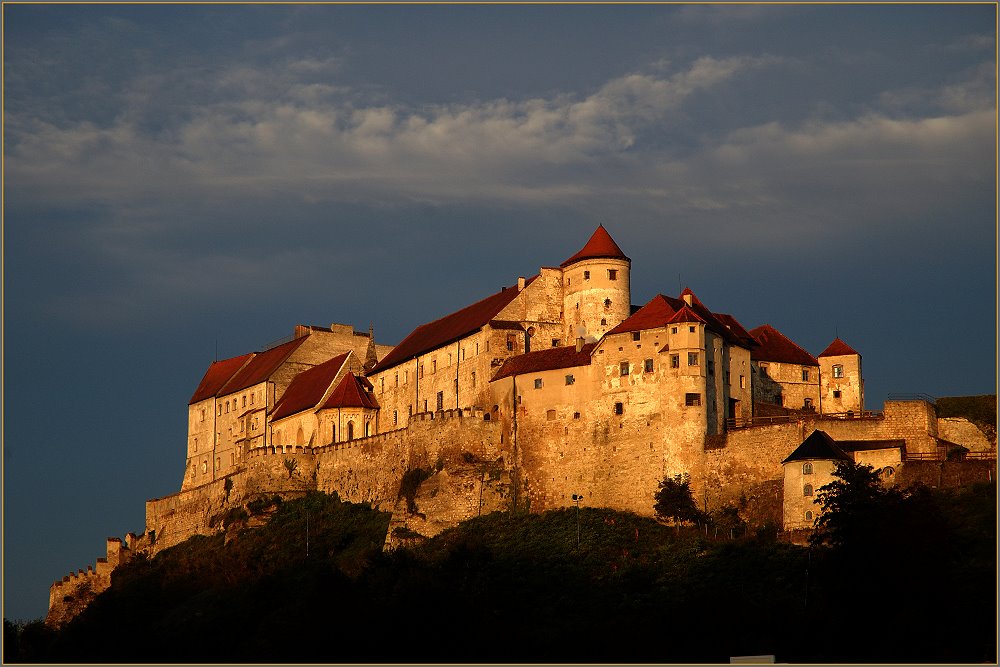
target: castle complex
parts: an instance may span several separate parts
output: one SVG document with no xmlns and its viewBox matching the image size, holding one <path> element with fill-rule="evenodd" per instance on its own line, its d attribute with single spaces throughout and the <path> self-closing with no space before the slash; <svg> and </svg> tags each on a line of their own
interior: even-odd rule
<svg viewBox="0 0 1000 667">
<path fill-rule="evenodd" d="M 699 504 L 710 510 L 732 502 L 748 512 L 767 506 L 787 530 L 809 527 L 816 513 L 812 492 L 828 480 L 835 460 L 849 458 L 901 474 L 908 462 L 951 455 L 995 457 L 996 443 L 966 421 L 937 419 L 933 404 L 918 398 L 888 401 L 880 412 L 866 410 L 861 355 L 838 337 L 815 358 L 769 324 L 747 330 L 733 316 L 711 310 L 688 288 L 676 297 L 659 294 L 640 307 L 631 303 L 629 259 L 603 226 L 570 258 L 447 316 L 418 326 L 396 347 L 376 344 L 371 330 L 360 334 L 347 325 L 297 326 L 291 339 L 264 350 L 212 363 L 189 401 L 185 470 L 179 493 L 147 501 L 145 532 L 109 541 L 108 558 L 51 586 L 49 623 L 63 623 L 89 601 L 88 595 L 108 585 L 112 568 L 136 551 L 153 553 L 195 535 L 222 531 L 226 513 L 264 495 L 296 495 L 311 490 L 337 492 L 343 500 L 369 503 L 394 512 L 386 545 L 432 534 L 478 514 L 511 507 L 538 511 L 566 506 L 581 495 L 585 504 L 652 515 L 653 497 L 663 477 L 687 473 Z M 419 468 L 425 477 L 414 498 L 401 498 L 401 480 Z"/>
</svg>

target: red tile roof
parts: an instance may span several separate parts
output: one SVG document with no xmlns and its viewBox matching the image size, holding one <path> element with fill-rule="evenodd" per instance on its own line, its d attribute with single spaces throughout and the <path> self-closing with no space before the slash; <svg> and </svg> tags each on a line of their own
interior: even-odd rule
<svg viewBox="0 0 1000 667">
<path fill-rule="evenodd" d="M 605 335 L 610 335 L 663 327 L 667 325 L 679 310 L 687 308 L 712 330 L 724 338 L 727 342 L 746 348 L 752 347 L 756 343 L 731 315 L 715 315 L 698 299 L 690 289 L 686 288 L 682 294 L 691 294 L 693 303 L 689 307 L 684 300 L 658 294 L 640 309 Z"/>
<path fill-rule="evenodd" d="M 416 328 L 374 367 L 375 372 L 382 371 L 473 333 L 488 323 L 520 293 L 515 286 L 506 288 L 495 294 L 444 317 Z M 527 286 L 539 276 L 535 276 L 525 281 Z"/>
<path fill-rule="evenodd" d="M 815 366 L 819 365 L 818 360 L 802 348 L 789 339 L 772 326 L 765 324 L 749 331 L 758 342 L 758 347 L 752 351 L 751 356 L 754 360 Z"/>
<path fill-rule="evenodd" d="M 219 396 L 236 392 L 264 381 L 307 339 L 307 335 L 277 346 L 263 352 L 259 353 L 228 382 L 217 392 Z"/>
<path fill-rule="evenodd" d="M 559 266 L 564 267 L 586 259 L 607 258 L 630 260 L 623 252 L 601 224 L 582 249 L 564 262 Z"/>
<path fill-rule="evenodd" d="M 380 407 L 370 391 L 371 384 L 366 381 L 362 383 L 363 378 L 359 379 L 353 373 L 348 372 L 331 394 L 327 401 L 323 404 L 322 408 L 333 408 L 356 407 L 375 409 Z"/>
<path fill-rule="evenodd" d="M 859 355 L 859 353 L 838 337 L 818 356 L 821 357 L 833 356 L 852 355 Z"/>
<path fill-rule="evenodd" d="M 222 387 L 253 355 L 251 353 L 224 360 L 212 362 L 190 400 L 188 405 L 213 397 Z"/>
<path fill-rule="evenodd" d="M 666 322 L 669 324 L 692 322 L 705 323 L 704 319 L 693 311 L 693 310 L 685 304 Z"/>
<path fill-rule="evenodd" d="M 664 327 L 680 308 L 686 304 L 682 301 L 658 294 L 633 314 L 607 333 L 609 335 Z"/>
<path fill-rule="evenodd" d="M 277 420 L 296 413 L 316 407 L 320 402 L 346 361 L 350 353 L 346 353 L 298 374 L 294 377 L 275 407 L 272 419 Z"/>
<path fill-rule="evenodd" d="M 582 346 L 578 353 L 575 346 L 569 346 L 550 348 L 508 358 L 493 377 L 492 381 L 516 375 L 522 375 L 528 373 L 587 365 L 591 364 L 591 353 L 597 343 L 590 343 Z"/>
</svg>

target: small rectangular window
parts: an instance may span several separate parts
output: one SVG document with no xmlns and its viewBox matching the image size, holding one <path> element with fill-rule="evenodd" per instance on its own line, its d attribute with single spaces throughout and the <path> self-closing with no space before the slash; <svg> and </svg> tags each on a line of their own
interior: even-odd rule
<svg viewBox="0 0 1000 667">
<path fill-rule="evenodd" d="M 671 329 L 671 333 L 674 334 L 678 333 L 678 328 L 676 327 L 672 327 Z"/>
<path fill-rule="evenodd" d="M 802 381 L 806 381 L 807 382 L 809 381 L 810 375 L 809 369 L 803 367 L 802 372 Z"/>
<path fill-rule="evenodd" d="M 679 368 L 680 363 L 679 362 L 679 354 L 670 354 L 670 368 Z"/>
<path fill-rule="evenodd" d="M 418 377 L 423 379 L 424 375 L 424 365 L 420 363 L 419 369 L 419 373 Z"/>
<path fill-rule="evenodd" d="M 476 385 L 476 372 L 473 371 L 471 374 L 471 383 L 474 388 Z"/>
<path fill-rule="evenodd" d="M 629 375 L 630 371 L 630 366 L 628 361 L 622 361 L 620 364 L 620 375 L 622 376 Z"/>
<path fill-rule="evenodd" d="M 399 379 L 398 372 L 394 374 L 394 383 L 395 387 L 398 387 L 399 385 Z"/>
<path fill-rule="evenodd" d="M 552 347 L 558 347 L 560 343 L 560 339 L 551 339 Z"/>
<path fill-rule="evenodd" d="M 740 388 L 745 390 L 746 386 L 746 379 L 745 375 L 740 374 Z"/>
<path fill-rule="evenodd" d="M 574 412 L 573 417 L 575 419 L 580 419 L 581 414 L 578 412 Z"/>
<path fill-rule="evenodd" d="M 696 352 L 688 352 L 688 366 L 699 366 L 699 358 L 698 360 L 699 354 Z"/>
<path fill-rule="evenodd" d="M 542 388 L 542 379 L 537 377 L 534 381 L 534 389 L 538 389 Z"/>
<path fill-rule="evenodd" d="M 617 270 L 613 269 L 609 269 L 608 272 L 608 276 L 609 280 L 613 281 L 617 280 Z"/>
<path fill-rule="evenodd" d="M 573 374 L 567 374 L 565 377 L 565 384 L 568 385 L 573 385 L 575 382 L 575 378 Z"/>
<path fill-rule="evenodd" d="M 397 425 L 398 421 L 398 416 L 397 411 L 394 410 L 393 413 L 393 425 Z"/>
<path fill-rule="evenodd" d="M 403 383 L 404 385 L 408 383 L 408 370 L 405 370 L 404 373 L 404 378 Z"/>
<path fill-rule="evenodd" d="M 841 391 L 839 390 L 834 390 L 833 393 L 834 398 L 840 398 L 841 396 Z"/>
<path fill-rule="evenodd" d="M 698 393 L 685 393 L 685 406 L 701 406 L 701 395 Z"/>
<path fill-rule="evenodd" d="M 653 372 L 654 367 L 653 363 L 653 359 L 645 359 L 644 362 L 644 372 L 648 373 Z"/>
<path fill-rule="evenodd" d="M 246 395 L 243 395 L 242 398 L 242 407 L 246 407 L 247 403 L 247 399 Z"/>
<path fill-rule="evenodd" d="M 432 360 L 432 374 L 436 373 L 436 359 L 434 360 Z"/>
<path fill-rule="evenodd" d="M 622 415 L 623 413 L 623 403 L 621 402 L 616 402 L 614 405 L 614 414 L 618 415 Z"/>
<path fill-rule="evenodd" d="M 837 364 L 832 366 L 833 374 L 833 378 L 843 378 L 843 365 Z"/>
<path fill-rule="evenodd" d="M 590 271 L 584 271 L 584 280 L 590 280 Z"/>
<path fill-rule="evenodd" d="M 690 325 L 689 327 L 689 331 L 690 333 L 694 333 L 696 332 L 696 328 L 694 325 Z"/>
<path fill-rule="evenodd" d="M 555 420 L 556 418 L 556 410 L 552 409 L 548 409 L 546 413 L 546 419 L 550 421 Z"/>
<path fill-rule="evenodd" d="M 443 410 L 443 392 L 437 392 L 436 399 L 436 406 L 437 411 Z"/>
<path fill-rule="evenodd" d="M 640 341 L 641 337 L 641 332 L 636 331 L 638 332 L 633 332 L 632 336 L 632 340 L 635 341 Z"/>
</svg>

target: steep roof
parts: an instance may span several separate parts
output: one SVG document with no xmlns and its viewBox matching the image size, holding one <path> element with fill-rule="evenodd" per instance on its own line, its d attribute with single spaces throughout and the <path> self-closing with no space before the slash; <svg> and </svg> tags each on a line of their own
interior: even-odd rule
<svg viewBox="0 0 1000 667">
<path fill-rule="evenodd" d="M 690 322 L 705 323 L 705 319 L 695 313 L 691 308 L 685 304 L 666 322 L 669 324 L 686 323 Z"/>
<path fill-rule="evenodd" d="M 371 392 L 369 383 L 365 383 L 351 372 L 348 372 L 337 386 L 321 408 L 330 408 L 357 407 L 375 409 L 380 407 Z"/>
<path fill-rule="evenodd" d="M 264 381 L 310 336 L 306 335 L 270 349 L 255 355 L 253 359 L 229 380 L 219 391 L 217 395 L 224 395 L 236 392 Z"/>
<path fill-rule="evenodd" d="M 275 407 L 272 419 L 277 420 L 296 413 L 316 407 L 345 363 L 350 353 L 345 353 L 296 375 L 293 379 Z"/>
<path fill-rule="evenodd" d="M 846 454 L 828 434 L 820 430 L 816 430 L 799 445 L 782 463 L 787 463 L 792 461 L 803 460 L 829 459 L 838 460 L 853 461 L 852 457 Z"/>
<path fill-rule="evenodd" d="M 859 353 L 838 337 L 818 356 L 820 357 L 850 355 L 859 355 Z"/>
<path fill-rule="evenodd" d="M 213 362 L 208 369 L 190 400 L 188 405 L 213 397 L 223 386 L 254 354 L 249 353 L 237 357 Z"/>
<path fill-rule="evenodd" d="M 758 343 L 758 347 L 751 352 L 754 360 L 814 366 L 819 366 L 818 360 L 769 324 L 766 324 L 755 328 L 749 332 Z"/>
<path fill-rule="evenodd" d="M 374 371 L 382 371 L 424 353 L 477 331 L 491 320 L 519 294 L 519 289 L 515 286 L 506 288 L 495 294 L 440 319 L 418 326 L 398 345 L 375 366 Z M 533 282 L 537 275 L 526 281 L 526 286 Z"/>
<path fill-rule="evenodd" d="M 493 377 L 491 381 L 497 380 L 507 377 L 535 372 L 588 365 L 591 363 L 591 353 L 597 343 L 589 343 L 582 346 L 578 353 L 575 346 L 556 347 L 528 353 L 508 358 Z"/>
<path fill-rule="evenodd" d="M 582 249 L 561 264 L 563 268 L 580 261 L 588 259 L 609 258 L 630 260 L 623 252 L 603 226 L 599 226 Z"/>
<path fill-rule="evenodd" d="M 659 294 L 621 323 L 609 331 L 606 335 L 610 335 L 664 327 L 683 309 L 687 308 L 696 318 L 692 320 L 704 322 L 708 328 L 724 338 L 727 342 L 749 349 L 754 343 L 743 327 L 730 315 L 720 316 L 710 311 L 688 287 L 681 294 L 691 296 L 691 306 L 682 298 L 674 298 Z"/>
<path fill-rule="evenodd" d="M 648 302 L 614 328 L 607 332 L 607 335 L 611 335 L 664 327 L 668 322 L 684 304 L 682 300 L 667 297 L 662 294 L 657 294 Z"/>
</svg>

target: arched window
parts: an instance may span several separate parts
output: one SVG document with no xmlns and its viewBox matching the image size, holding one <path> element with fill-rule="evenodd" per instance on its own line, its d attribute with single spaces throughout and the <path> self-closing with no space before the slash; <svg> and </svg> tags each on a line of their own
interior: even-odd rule
<svg viewBox="0 0 1000 667">
<path fill-rule="evenodd" d="M 297 430 L 296 437 L 296 444 L 301 445 L 305 444 L 305 440 L 303 428 L 300 425 Z"/>
<path fill-rule="evenodd" d="M 365 425 L 365 435 L 366 437 L 370 436 L 370 422 L 366 422 Z"/>
<path fill-rule="evenodd" d="M 806 496 L 812 496 L 813 494 L 813 488 L 811 484 L 806 484 L 803 488 L 803 495 Z"/>
<path fill-rule="evenodd" d="M 350 440 L 348 441 L 353 440 L 354 435 L 354 431 L 353 422 L 349 420 L 347 428 L 348 432 L 347 439 Z"/>
<path fill-rule="evenodd" d="M 803 463 L 802 470 L 802 474 L 805 475 L 813 474 L 813 465 L 811 462 Z"/>
<path fill-rule="evenodd" d="M 806 511 L 805 514 L 805 520 L 808 521 L 812 521 L 813 519 L 813 512 L 811 511 Z"/>
</svg>

